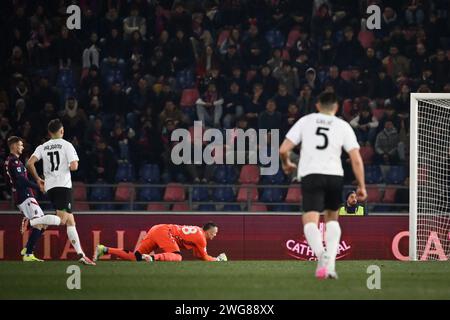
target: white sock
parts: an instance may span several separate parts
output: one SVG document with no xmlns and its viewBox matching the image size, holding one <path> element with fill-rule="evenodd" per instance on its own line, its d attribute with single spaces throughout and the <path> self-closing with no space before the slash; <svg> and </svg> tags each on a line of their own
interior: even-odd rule
<svg viewBox="0 0 450 320">
<path fill-rule="evenodd" d="M 60 225 L 61 221 L 61 220 L 58 216 L 54 215 L 44 215 L 44 216 L 30 220 L 30 225 L 33 226 L 41 224 L 46 225 Z"/>
<path fill-rule="evenodd" d="M 78 234 L 75 226 L 67 226 L 67 234 L 70 241 L 73 246 L 78 254 L 83 254 L 84 256 L 84 253 L 81 247 Z"/>
<path fill-rule="evenodd" d="M 317 224 L 311 222 L 304 225 L 304 233 L 308 243 L 317 257 L 319 257 L 323 254 L 324 250 L 321 233 L 317 226 Z"/>
<path fill-rule="evenodd" d="M 326 245 L 326 249 L 330 259 L 328 266 L 329 271 L 335 271 L 335 262 L 341 235 L 341 229 L 338 221 L 330 221 L 326 223 L 326 230 L 325 237 Z"/>
</svg>

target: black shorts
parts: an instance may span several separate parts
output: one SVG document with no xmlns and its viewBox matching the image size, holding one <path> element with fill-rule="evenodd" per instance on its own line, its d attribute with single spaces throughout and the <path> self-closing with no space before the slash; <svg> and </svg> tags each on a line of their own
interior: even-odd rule
<svg viewBox="0 0 450 320">
<path fill-rule="evenodd" d="M 325 210 L 338 210 L 342 202 L 343 180 L 342 176 L 315 174 L 309 174 L 301 179 L 302 188 L 303 208 L 304 212 L 313 211 L 321 212 Z"/>
<path fill-rule="evenodd" d="M 48 190 L 47 193 L 49 199 L 53 206 L 55 210 L 65 211 L 69 213 L 73 212 L 72 211 L 73 199 L 72 194 L 72 190 L 71 188 L 59 187 L 55 187 L 53 188 Z"/>
</svg>

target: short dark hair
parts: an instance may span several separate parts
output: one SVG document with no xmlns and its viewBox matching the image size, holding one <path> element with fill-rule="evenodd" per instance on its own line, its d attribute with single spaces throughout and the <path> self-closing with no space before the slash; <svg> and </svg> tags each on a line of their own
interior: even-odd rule
<svg viewBox="0 0 450 320">
<path fill-rule="evenodd" d="M 58 132 L 63 126 L 63 125 L 60 119 L 52 119 L 48 124 L 48 131 L 53 134 Z"/>
<path fill-rule="evenodd" d="M 203 230 L 206 231 L 207 231 L 212 228 L 217 227 L 217 225 L 213 222 L 207 222 L 207 223 L 203 225 Z"/>
<path fill-rule="evenodd" d="M 23 142 L 22 138 L 21 138 L 17 136 L 10 136 L 7 141 L 7 144 L 10 150 L 12 145 L 17 143 L 19 142 Z"/>
<path fill-rule="evenodd" d="M 318 99 L 320 106 L 326 108 L 331 109 L 332 106 L 338 102 L 337 96 L 333 93 L 329 92 L 324 92 L 319 95 L 319 99 Z"/>
</svg>

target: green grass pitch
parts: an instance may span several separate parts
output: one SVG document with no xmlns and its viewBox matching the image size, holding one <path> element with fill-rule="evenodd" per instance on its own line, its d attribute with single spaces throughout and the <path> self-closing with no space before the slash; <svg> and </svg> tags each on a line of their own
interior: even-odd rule
<svg viewBox="0 0 450 320">
<path fill-rule="evenodd" d="M 316 263 L 312 262 L 288 261 L 232 261 L 224 263 L 211 263 L 196 261 L 186 261 L 179 263 L 137 263 L 118 261 L 100 261 L 96 267 L 81 266 L 81 290 L 68 290 L 66 286 L 67 279 L 70 275 L 66 273 L 66 267 L 77 262 L 58 262 L 49 261 L 42 263 L 0 262 L 0 299 L 170 299 L 216 299 L 220 300 L 233 299 L 359 299 L 450 299 L 450 262 L 405 262 L 383 261 L 338 261 L 339 280 L 316 280 L 313 276 Z M 378 265 L 381 270 L 381 290 L 369 290 L 366 285 L 369 275 L 366 268 L 370 265 Z"/>
</svg>

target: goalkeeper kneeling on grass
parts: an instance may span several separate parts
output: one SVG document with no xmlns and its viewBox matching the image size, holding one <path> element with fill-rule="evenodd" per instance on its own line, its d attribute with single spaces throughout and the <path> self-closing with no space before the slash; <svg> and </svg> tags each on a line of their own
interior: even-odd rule
<svg viewBox="0 0 450 320">
<path fill-rule="evenodd" d="M 145 261 L 149 262 L 158 261 L 182 261 L 181 249 L 192 250 L 195 257 L 207 261 L 228 261 L 224 252 L 217 257 L 209 256 L 206 249 L 207 240 L 212 240 L 218 233 L 218 226 L 212 222 L 208 222 L 203 227 L 168 224 L 161 224 L 153 226 L 147 233 L 137 249 L 133 252 L 117 248 L 109 247 L 99 244 L 96 248 L 93 259 L 95 261 L 105 254 L 112 254 L 124 260 L 135 261 Z M 156 254 L 153 252 L 158 249 L 163 252 Z"/>
</svg>

